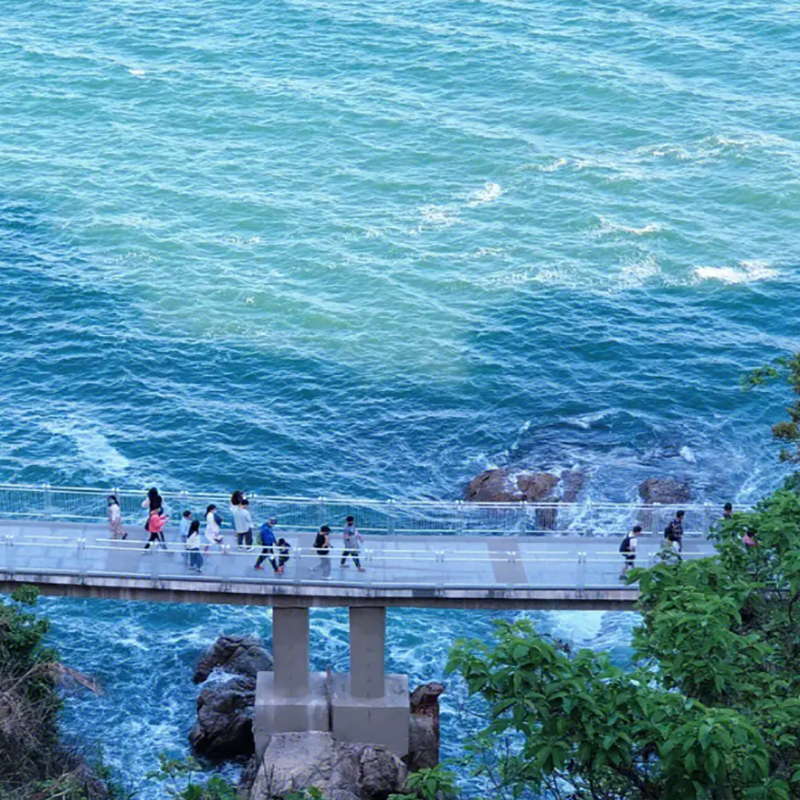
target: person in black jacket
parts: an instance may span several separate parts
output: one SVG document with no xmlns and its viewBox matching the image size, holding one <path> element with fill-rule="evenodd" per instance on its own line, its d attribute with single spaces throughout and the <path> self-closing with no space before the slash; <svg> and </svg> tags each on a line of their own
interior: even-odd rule
<svg viewBox="0 0 800 800">
<path fill-rule="evenodd" d="M 685 516 L 685 511 L 679 510 L 676 514 L 675 518 L 671 521 L 665 530 L 665 538 L 678 555 L 679 559 L 682 552 L 683 524 L 683 520 Z"/>
</svg>

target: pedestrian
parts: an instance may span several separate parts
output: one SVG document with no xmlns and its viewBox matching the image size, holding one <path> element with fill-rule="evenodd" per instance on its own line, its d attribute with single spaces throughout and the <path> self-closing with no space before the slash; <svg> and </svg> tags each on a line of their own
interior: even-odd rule
<svg viewBox="0 0 800 800">
<path fill-rule="evenodd" d="M 276 562 L 281 571 L 290 558 L 290 554 L 291 546 L 283 537 L 279 538 L 275 549 L 276 555 Z"/>
<path fill-rule="evenodd" d="M 163 500 L 156 487 L 151 487 L 141 505 L 142 508 L 146 509 L 148 515 L 144 526 L 145 530 L 149 532 L 150 515 L 151 515 L 153 511 L 163 512 Z"/>
<path fill-rule="evenodd" d="M 187 509 L 182 512 L 182 517 L 179 526 L 179 533 L 181 542 L 185 545 L 187 541 L 190 527 L 193 520 L 193 515 L 191 511 Z M 189 552 L 184 552 L 184 559 L 185 563 L 189 564 Z"/>
<path fill-rule="evenodd" d="M 745 533 L 743 537 L 742 542 L 746 547 L 756 547 L 760 545 L 756 537 L 756 531 L 753 529 L 748 529 Z"/>
<path fill-rule="evenodd" d="M 201 551 L 200 520 L 192 520 L 189 526 L 185 546 L 188 551 L 189 557 L 189 569 L 201 573 L 204 561 Z"/>
<path fill-rule="evenodd" d="M 723 519 L 726 520 L 732 518 L 733 514 L 733 508 L 731 503 L 727 502 L 724 506 L 723 513 Z"/>
<path fill-rule="evenodd" d="M 276 518 L 271 518 L 261 526 L 259 533 L 259 538 L 262 549 L 254 568 L 257 570 L 263 570 L 263 562 L 268 559 L 275 574 L 283 574 L 283 567 L 279 566 L 275 558 L 275 547 L 277 543 L 274 531 L 274 527 L 277 523 Z"/>
<path fill-rule="evenodd" d="M 634 569 L 637 550 L 637 538 L 641 535 L 642 529 L 641 525 L 637 525 L 632 528 L 631 532 L 627 534 L 621 543 L 618 551 L 624 556 L 624 561 L 619 579 L 625 579 L 628 569 Z"/>
<path fill-rule="evenodd" d="M 669 543 L 672 548 L 678 555 L 679 560 L 681 560 L 683 532 L 683 520 L 685 516 L 685 511 L 679 509 L 676 513 L 675 518 L 671 521 L 665 530 L 665 538 Z"/>
<path fill-rule="evenodd" d="M 341 568 L 345 568 L 349 566 L 346 562 L 349 555 L 352 559 L 359 572 L 363 572 L 366 570 L 360 565 L 359 554 L 360 545 L 363 541 L 363 538 L 356 528 L 353 516 L 347 516 L 343 530 L 343 550 L 340 563 Z"/>
<path fill-rule="evenodd" d="M 150 537 L 144 548 L 146 552 L 149 552 L 150 545 L 154 542 L 159 543 L 163 550 L 167 550 L 163 532 L 165 526 L 169 520 L 169 517 L 164 515 L 159 509 L 151 511 L 148 521 L 147 529 L 150 535 Z"/>
<path fill-rule="evenodd" d="M 234 527 L 237 539 L 237 545 L 239 550 L 245 549 L 245 543 L 247 551 L 252 550 L 252 529 L 253 523 L 248 506 L 248 502 L 238 490 L 232 496 L 230 509 L 233 517 Z"/>
<path fill-rule="evenodd" d="M 127 534 L 123 527 L 120 505 L 115 495 L 110 495 L 107 499 L 108 503 L 107 513 L 109 529 L 112 535 L 111 539 L 127 539 Z"/>
<path fill-rule="evenodd" d="M 319 558 L 318 564 L 310 570 L 311 575 L 320 570 L 321 577 L 326 579 L 330 577 L 331 569 L 329 556 L 331 547 L 330 538 L 330 527 L 324 524 L 320 529 L 315 538 L 313 546 Z"/>
<path fill-rule="evenodd" d="M 203 551 L 208 552 L 209 548 L 214 545 L 220 545 L 222 548 L 223 538 L 221 532 L 219 518 L 216 505 L 211 504 L 206 508 L 205 519 L 206 523 L 205 532 L 206 543 Z"/>
</svg>

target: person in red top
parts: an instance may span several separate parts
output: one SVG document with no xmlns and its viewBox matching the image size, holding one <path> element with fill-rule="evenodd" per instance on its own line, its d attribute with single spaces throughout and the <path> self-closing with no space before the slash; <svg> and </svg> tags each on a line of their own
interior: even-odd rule
<svg viewBox="0 0 800 800">
<path fill-rule="evenodd" d="M 160 508 L 152 510 L 148 519 L 147 529 L 150 533 L 150 537 L 144 548 L 146 552 L 149 552 L 150 545 L 154 542 L 159 543 L 164 550 L 167 550 L 163 533 L 163 530 L 169 520 L 169 516 L 165 516 Z"/>
</svg>

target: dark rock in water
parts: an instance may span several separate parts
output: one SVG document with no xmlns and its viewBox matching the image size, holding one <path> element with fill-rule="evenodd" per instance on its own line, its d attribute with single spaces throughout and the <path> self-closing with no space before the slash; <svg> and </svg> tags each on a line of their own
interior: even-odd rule
<svg viewBox="0 0 800 800">
<path fill-rule="evenodd" d="M 215 643 L 201 659 L 195 671 L 193 679 L 195 683 L 200 683 L 206 680 L 212 671 L 218 667 L 228 672 L 249 676 L 255 678 L 260 671 L 273 671 L 273 658 L 259 639 L 251 637 L 224 635 L 219 637 Z"/>
<path fill-rule="evenodd" d="M 494 469 L 483 472 L 470 482 L 465 493 L 465 501 L 470 502 L 520 502 L 524 501 L 537 502 L 550 498 L 561 478 L 550 473 L 523 473 L 512 475 L 508 469 Z"/>
<path fill-rule="evenodd" d="M 538 473 L 534 474 L 521 474 L 517 476 L 516 481 L 517 488 L 522 497 L 521 499 L 531 502 L 540 502 L 552 498 L 554 490 L 560 481 L 559 477 L 550 473 Z"/>
<path fill-rule="evenodd" d="M 439 763 L 440 734 L 439 721 L 439 697 L 445 690 L 444 684 L 436 683 L 429 683 L 417 687 L 410 695 L 410 706 L 409 753 L 405 760 L 411 772 L 435 766 Z"/>
<path fill-rule="evenodd" d="M 641 483 L 638 488 L 638 493 L 643 502 L 649 504 L 656 504 L 673 505 L 685 502 L 691 499 L 692 494 L 690 485 L 687 481 L 683 481 L 670 478 L 649 478 Z"/>
<path fill-rule="evenodd" d="M 465 493 L 465 500 L 469 502 L 503 502 L 518 501 L 522 499 L 514 494 L 515 490 L 507 469 L 495 469 L 485 471 L 473 479 L 469 484 Z"/>
<path fill-rule="evenodd" d="M 585 482 L 586 474 L 579 470 L 570 470 L 562 472 L 561 477 L 562 484 L 561 501 L 567 503 L 575 502 Z"/>
<path fill-rule="evenodd" d="M 249 792 L 249 800 L 269 800 L 316 786 L 327 800 L 386 800 L 390 794 L 402 791 L 406 783 L 407 770 L 401 759 L 381 746 L 365 744 L 353 744 L 336 741 L 329 732 L 313 732 L 278 734 L 272 736 L 257 769 L 257 773 Z"/>
<path fill-rule="evenodd" d="M 252 755 L 255 749 L 252 719 L 255 696 L 256 682 L 254 678 L 244 676 L 235 678 L 225 683 L 209 686 L 203 689 L 197 700 L 198 719 L 189 734 L 190 744 L 197 754 L 216 761 L 246 757 Z"/>
</svg>

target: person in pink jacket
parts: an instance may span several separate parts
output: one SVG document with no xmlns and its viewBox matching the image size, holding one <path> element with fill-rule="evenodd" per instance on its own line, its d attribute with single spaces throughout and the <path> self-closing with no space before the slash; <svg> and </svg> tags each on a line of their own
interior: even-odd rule
<svg viewBox="0 0 800 800">
<path fill-rule="evenodd" d="M 147 529 L 150 533 L 150 537 L 144 548 L 146 552 L 149 552 L 150 545 L 154 542 L 159 543 L 164 550 L 167 550 L 164 537 L 163 530 L 170 518 L 164 515 L 160 509 L 155 509 L 151 511 L 148 521 Z"/>
</svg>

